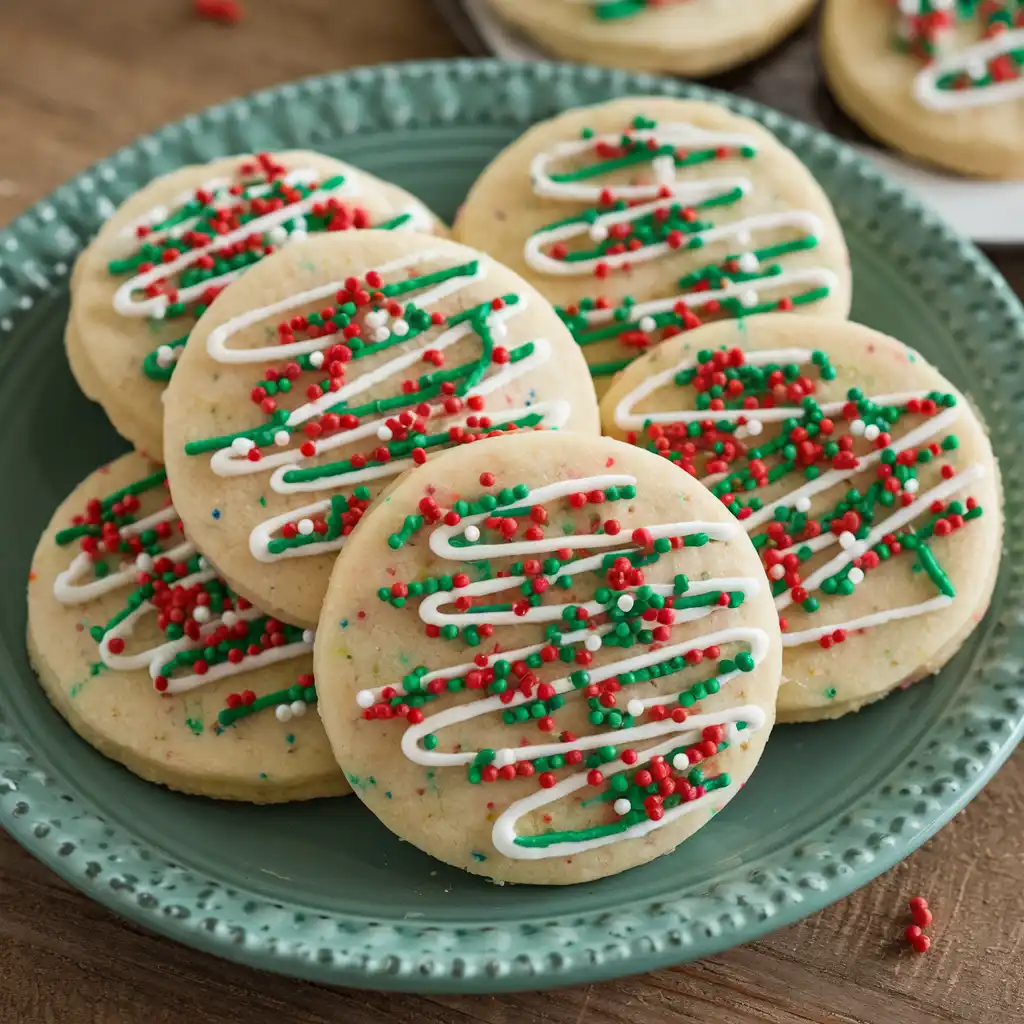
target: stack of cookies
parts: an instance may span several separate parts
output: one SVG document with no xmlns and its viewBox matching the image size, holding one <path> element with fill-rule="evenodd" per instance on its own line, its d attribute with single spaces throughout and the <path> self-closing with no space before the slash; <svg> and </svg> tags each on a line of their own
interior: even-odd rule
<svg viewBox="0 0 1024 1024">
<path fill-rule="evenodd" d="M 54 704 L 90 743 L 144 777 L 187 792 L 262 803 L 340 794 L 352 790 L 395 833 L 446 862 L 503 882 L 571 883 L 616 873 L 675 849 L 733 798 L 756 767 L 776 721 L 813 721 L 850 712 L 940 668 L 977 624 L 993 592 L 1002 528 L 998 471 L 983 429 L 967 400 L 919 356 L 896 340 L 847 321 L 852 286 L 845 243 L 828 200 L 804 167 L 763 128 L 710 104 L 641 97 L 569 112 L 526 133 L 483 171 L 448 237 L 432 213 L 395 187 L 314 153 L 264 154 L 176 172 L 128 201 L 79 260 L 66 342 L 76 378 L 138 450 L 99 469 L 64 502 L 39 544 L 29 596 L 29 653 Z"/>
</svg>

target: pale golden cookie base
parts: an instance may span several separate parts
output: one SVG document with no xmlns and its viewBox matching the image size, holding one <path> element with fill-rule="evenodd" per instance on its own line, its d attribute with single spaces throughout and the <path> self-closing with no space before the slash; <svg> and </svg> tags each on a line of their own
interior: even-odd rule
<svg viewBox="0 0 1024 1024">
<path fill-rule="evenodd" d="M 322 718 L 340 763 L 351 777 L 374 783 L 355 785 L 356 793 L 390 830 L 431 855 L 471 873 L 506 882 L 537 884 L 570 884 L 597 879 L 648 862 L 676 848 L 711 818 L 711 811 L 696 811 L 651 834 L 565 857 L 524 860 L 503 857 L 491 845 L 492 820 L 514 800 L 537 791 L 537 777 L 477 785 L 467 782 L 465 767 L 431 769 L 407 759 L 398 748 L 405 721 L 365 721 L 355 698 L 360 689 L 388 684 L 421 663 L 433 669 L 463 661 L 466 648 L 426 638 L 415 608 L 395 609 L 377 598 L 378 585 L 436 574 L 441 564 L 423 537 L 392 553 L 386 539 L 432 484 L 443 507 L 457 494 L 470 498 L 480 493 L 479 473 L 494 471 L 497 486 L 526 482 L 534 488 L 556 480 L 591 474 L 628 473 L 638 478 L 638 497 L 612 506 L 624 527 L 681 519 L 733 522 L 727 510 L 689 477 L 645 451 L 604 438 L 542 432 L 508 437 L 452 450 L 398 481 L 386 503 L 380 501 L 360 525 L 337 562 L 325 600 L 315 651 Z M 708 771 L 729 772 L 735 781 L 712 806 L 717 811 L 736 795 L 761 756 L 774 716 L 780 653 L 777 619 L 766 585 L 736 610 L 720 610 L 672 632 L 674 643 L 736 626 L 764 629 L 771 641 L 767 657 L 753 672 L 737 677 L 699 705 L 704 714 L 752 702 L 765 710 L 766 726 L 745 743 L 715 756 Z M 738 532 L 733 540 L 685 549 L 650 578 L 662 582 L 680 570 L 698 579 L 702 575 L 762 577 L 759 559 L 745 536 Z M 466 750 L 517 745 L 521 732 L 490 715 L 438 733 L 444 750 L 458 741 Z M 594 810 L 575 802 L 589 795 L 584 791 L 521 818 L 517 830 L 524 834 L 596 824 Z M 570 695 L 556 717 L 556 727 L 583 735 L 592 732 L 581 695 Z M 535 642 L 537 626 L 505 625 L 495 630 L 505 650 Z M 630 686 L 630 697 L 679 692 L 676 683 L 663 680 Z M 522 735 L 537 743 L 547 734 L 523 726 Z M 439 707 L 455 707 L 460 698 L 447 696 Z"/>
<path fill-rule="evenodd" d="M 113 296 L 126 277 L 112 277 L 107 268 L 120 229 L 156 205 L 170 203 L 186 191 L 198 188 L 210 179 L 232 173 L 243 157 L 235 156 L 204 164 L 187 166 L 155 180 L 123 203 L 77 260 L 71 278 L 72 299 L 66 345 L 73 372 L 85 393 L 104 408 L 116 430 L 137 448 L 159 460 L 163 459 L 163 396 L 166 384 L 148 379 L 142 368 L 144 357 L 157 346 L 182 336 L 193 322 L 189 317 L 152 324 L 146 319 L 120 316 L 113 308 Z M 414 205 L 432 223 L 437 234 L 447 235 L 447 228 L 415 198 L 397 186 L 322 154 L 295 150 L 273 154 L 289 169 L 310 168 L 325 177 L 338 174 L 358 177 L 363 187 L 360 195 L 351 198 L 382 219 Z"/>
<path fill-rule="evenodd" d="M 823 63 L 833 95 L 850 116 L 875 137 L 907 154 L 964 174 L 993 179 L 1024 179 L 1024 99 L 955 111 L 934 111 L 919 105 L 912 92 L 914 75 L 924 65 L 893 47 L 895 13 L 882 2 L 858 0 L 829 0 L 824 15 L 821 42 Z"/>
<path fill-rule="evenodd" d="M 640 13 L 633 18 L 606 22 L 595 19 L 588 5 L 556 0 L 489 0 L 491 8 L 512 26 L 535 39 L 544 50 L 568 60 L 638 71 L 659 71 L 700 78 L 740 65 L 766 52 L 792 33 L 808 16 L 816 0 L 734 0 L 742 9 L 723 15 L 717 0 L 691 0 Z"/>
<path fill-rule="evenodd" d="M 119 762 L 140 777 L 178 791 L 215 798 L 264 804 L 340 795 L 351 791 L 335 762 L 314 707 L 290 723 L 277 722 L 272 708 L 256 714 L 215 735 L 216 717 L 229 693 L 251 688 L 259 695 L 292 685 L 299 674 L 311 671 L 311 655 L 208 684 L 188 694 L 168 697 L 155 693 L 147 670 L 90 672 L 99 655 L 88 627 L 106 622 L 126 601 L 128 587 L 83 605 L 63 605 L 53 595 L 53 580 L 79 550 L 77 542 L 60 548 L 53 538 L 87 503 L 151 472 L 153 467 L 135 452 L 111 462 L 108 472 L 97 471 L 62 503 L 40 541 L 33 560 L 28 592 L 28 648 L 30 660 L 50 701 L 80 736 L 104 755 Z"/>
<path fill-rule="evenodd" d="M 856 323 L 841 324 L 786 314 L 766 314 L 739 322 L 722 322 L 673 338 L 626 369 L 601 403 L 605 432 L 621 438 L 626 433 L 614 423 L 614 406 L 644 378 L 695 356 L 700 349 L 738 346 L 746 350 L 800 348 L 824 350 L 839 373 L 837 390 L 857 384 L 870 395 L 917 389 L 956 393 L 963 413 L 948 431 L 959 437 L 958 465 L 980 462 L 987 472 L 967 493 L 976 495 L 985 513 L 956 534 L 936 553 L 955 584 L 958 596 L 951 606 L 925 616 L 891 622 L 848 637 L 844 643 L 825 652 L 815 642 L 784 650 L 784 664 L 777 709 L 779 722 L 808 721 L 838 717 L 883 697 L 895 689 L 938 671 L 959 649 L 987 611 L 998 572 L 1003 526 L 1000 473 L 980 419 L 968 400 L 916 353 L 910 363 L 906 345 Z M 850 620 L 889 606 L 906 605 L 923 598 L 914 590 L 909 566 L 904 562 L 899 572 L 879 567 L 873 592 L 869 582 L 854 596 L 842 599 Z M 670 387 L 642 404 L 642 411 L 683 408 Z M 824 692 L 834 686 L 838 695 L 829 701 Z M 891 601 L 875 602 L 882 589 Z M 973 573 L 974 566 L 984 566 L 984 576 Z M 812 618 L 794 628 L 812 628 Z M 836 497 L 842 492 L 838 486 L 828 493 Z"/>
</svg>

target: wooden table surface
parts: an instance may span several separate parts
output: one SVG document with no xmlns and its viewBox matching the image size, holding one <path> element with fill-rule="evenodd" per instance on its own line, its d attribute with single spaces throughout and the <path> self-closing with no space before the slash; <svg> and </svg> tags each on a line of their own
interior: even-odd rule
<svg viewBox="0 0 1024 1024">
<path fill-rule="evenodd" d="M 283 979 L 219 961 L 129 925 L 74 891 L 0 832 L 0 1021 L 9 1024 L 101 1022 L 291 1024 L 407 1022 L 460 1022 L 576 1024 L 727 1024 L 837 1022 L 848 1024 L 918 1024 L 931 1021 L 1004 1022 L 1024 1021 L 1024 756 L 1016 755 L 962 815 L 904 863 L 844 901 L 764 940 L 702 962 L 616 982 L 546 993 L 498 997 L 412 997 L 344 991 Z M 459 45 L 426 0 L 245 0 L 247 18 L 231 29 L 194 19 L 189 0 L 0 0 L 0 224 L 93 161 L 162 123 L 240 93 L 308 74 L 378 61 L 458 55 Z M 915 893 L 926 893 L 935 912 L 932 952 L 914 956 L 898 940 L 905 921 L 905 900 Z M 1009 252 L 992 256 L 1024 295 L 1024 256 Z"/>
</svg>

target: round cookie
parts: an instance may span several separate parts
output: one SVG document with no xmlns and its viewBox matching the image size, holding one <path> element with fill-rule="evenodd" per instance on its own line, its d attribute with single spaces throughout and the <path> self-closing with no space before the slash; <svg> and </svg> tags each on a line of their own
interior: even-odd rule
<svg viewBox="0 0 1024 1024">
<path fill-rule="evenodd" d="M 453 229 L 458 240 L 489 251 L 533 283 L 556 307 L 584 350 L 601 395 L 611 376 L 652 344 L 710 318 L 742 317 L 783 307 L 843 319 L 850 306 L 850 274 L 845 241 L 826 196 L 797 158 L 757 124 L 710 103 L 641 97 L 570 111 L 529 130 L 494 160 L 473 186 Z"/>
<path fill-rule="evenodd" d="M 989 178 L 1024 179 L 1024 2 L 1020 0 L 988 0 L 982 5 L 971 0 L 829 0 L 823 20 L 822 53 L 830 88 L 845 110 L 873 135 L 908 154 L 963 173 Z"/>
<path fill-rule="evenodd" d="M 434 856 L 473 873 L 508 882 L 564 885 L 614 874 L 670 852 L 739 792 L 763 752 L 772 724 L 781 661 L 777 621 L 756 553 L 729 513 L 692 479 L 646 452 L 607 438 L 544 432 L 495 439 L 454 451 L 403 477 L 366 518 L 336 563 L 324 604 L 315 652 L 322 718 L 340 763 L 350 778 L 373 776 L 376 785 L 357 788 L 360 797 L 390 830 Z"/>
<path fill-rule="evenodd" d="M 165 401 L 168 472 L 188 533 L 240 593 L 288 621 L 315 626 L 335 555 L 371 500 L 393 477 L 444 448 L 506 430 L 561 427 L 599 433 L 599 417 L 593 388 L 577 346 L 548 304 L 522 280 L 486 255 L 448 241 L 414 234 L 373 231 L 311 239 L 265 261 L 225 293 L 195 327 Z"/>
<path fill-rule="evenodd" d="M 103 406 L 116 429 L 137 447 L 158 460 L 162 453 L 162 394 L 190 330 L 220 289 L 275 249 L 316 233 L 343 231 L 351 227 L 389 226 L 395 229 L 446 232 L 431 212 L 406 192 L 337 160 L 311 152 L 293 151 L 255 156 L 237 156 L 179 169 L 152 182 L 121 205 L 76 262 L 71 279 L 72 300 L 65 342 L 73 372 L 85 393 Z"/>
<path fill-rule="evenodd" d="M 778 314 L 736 324 L 718 323 L 672 340 L 629 367 L 601 403 L 605 431 L 661 453 L 705 481 L 747 528 L 762 555 L 783 624 L 784 667 L 777 712 L 780 722 L 839 717 L 938 670 L 960 647 L 986 612 L 997 574 L 1003 530 L 998 466 L 982 425 L 963 395 L 912 349 L 867 327 Z"/>
<path fill-rule="evenodd" d="M 57 509 L 34 554 L 28 590 L 28 648 L 30 659 L 51 702 L 81 736 L 102 753 L 146 779 L 189 793 L 262 804 L 349 793 L 349 786 L 338 770 L 314 707 L 311 631 L 271 622 L 230 592 L 183 535 L 166 487 L 164 471 L 133 452 L 93 472 Z"/>
<path fill-rule="evenodd" d="M 689 77 L 705 76 L 739 65 L 771 49 L 806 19 L 815 0 L 615 0 L 489 0 L 495 11 L 512 25 L 531 36 L 547 51 L 568 59 L 620 68 L 669 72 Z"/>
</svg>

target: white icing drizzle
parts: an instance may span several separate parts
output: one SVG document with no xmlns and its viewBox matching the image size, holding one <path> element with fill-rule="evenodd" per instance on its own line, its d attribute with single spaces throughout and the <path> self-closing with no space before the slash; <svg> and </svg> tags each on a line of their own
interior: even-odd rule
<svg viewBox="0 0 1024 1024">
<path fill-rule="evenodd" d="M 606 474 L 561 480 L 532 489 L 526 496 L 488 512 L 464 517 L 455 527 L 437 523 L 429 535 L 429 547 L 437 557 L 456 562 L 497 557 L 530 557 L 566 547 L 575 551 L 615 549 L 614 554 L 625 556 L 639 550 L 628 535 L 581 534 L 495 544 L 472 544 L 469 549 L 452 545 L 453 538 L 466 539 L 466 533 L 489 516 L 499 516 L 511 509 L 544 503 L 576 493 L 637 484 L 634 477 L 623 474 Z M 652 756 L 698 740 L 705 725 L 726 724 L 730 745 L 765 726 L 765 713 L 754 704 L 705 715 L 693 715 L 680 723 L 668 718 L 606 733 L 589 734 L 569 741 L 497 749 L 494 764 L 499 767 L 575 750 L 591 750 L 612 743 L 617 746 L 659 739 L 661 743 L 639 750 L 638 764 L 647 763 Z M 587 784 L 585 768 L 554 785 L 512 803 L 493 825 L 491 838 L 497 851 L 510 858 L 530 860 L 573 855 L 611 843 L 644 835 L 710 803 L 713 792 L 666 811 L 661 821 L 645 820 L 618 834 L 575 842 L 557 842 L 542 848 L 516 844 L 516 823 L 524 814 L 567 796 Z M 478 752 L 427 750 L 421 742 L 425 736 L 484 715 L 502 712 L 537 699 L 518 692 L 507 704 L 496 694 L 437 711 L 404 731 L 400 745 L 407 759 L 427 767 L 464 767 L 473 764 Z M 756 668 L 770 651 L 770 638 L 762 629 L 734 626 L 673 644 L 663 644 L 587 670 L 592 684 L 629 672 L 648 668 L 694 649 L 738 643 L 747 645 Z M 510 612 L 448 614 L 442 608 L 459 597 L 487 596 L 518 587 L 526 577 L 513 576 L 473 582 L 455 592 L 439 592 L 422 599 L 417 612 L 425 624 L 488 622 L 495 625 L 550 622 L 560 619 L 566 603 L 532 607 L 519 617 Z M 738 524 L 694 521 L 646 526 L 652 538 L 706 534 L 713 541 L 726 541 L 741 534 Z M 764 582 L 759 578 L 738 577 L 691 580 L 687 594 L 698 595 L 716 591 L 741 592 L 746 599 L 757 594 Z M 564 574 L 575 574 L 599 567 L 605 555 L 583 556 L 543 577 L 551 584 Z M 475 661 L 426 672 L 419 683 L 461 675 L 480 666 Z M 561 644 L 571 644 L 592 635 L 602 636 L 615 627 L 611 622 L 593 629 L 589 627 L 562 634 Z M 501 659 L 513 661 L 539 651 L 545 643 L 490 654 L 488 666 Z M 712 606 L 677 610 L 673 626 L 703 618 L 718 610 Z M 355 702 L 365 709 L 379 699 L 387 686 L 358 692 Z M 572 694 L 576 689 L 569 675 L 546 681 L 556 694 Z M 601 766 L 606 777 L 630 767 L 619 760 Z M 645 708 L 671 701 L 671 696 L 655 696 L 638 701 Z M 655 594 L 672 595 L 673 584 L 646 584 Z M 717 677 L 722 687 L 742 672 L 738 667 Z M 581 605 L 593 614 L 602 608 L 596 601 Z M 399 696 L 407 692 L 400 683 L 389 687 Z M 745 722 L 748 728 L 741 734 L 736 723 Z"/>
<path fill-rule="evenodd" d="M 53 590 L 55 598 L 62 604 L 73 605 L 89 602 L 134 582 L 138 569 L 134 561 L 126 561 L 121 568 L 101 578 L 95 578 L 87 583 L 79 583 L 87 575 L 93 563 L 88 554 L 82 550 L 73 558 L 68 568 L 56 576 Z M 138 535 L 162 522 L 173 521 L 178 515 L 172 506 L 168 506 L 120 529 L 120 536 L 125 537 Z M 187 542 L 170 549 L 166 556 L 174 559 L 187 558 L 195 550 Z"/>
<path fill-rule="evenodd" d="M 100 660 L 108 668 L 118 671 L 147 669 L 152 680 L 160 675 L 162 666 L 179 651 L 201 648 L 208 637 L 224 624 L 224 616 L 212 618 L 201 627 L 200 638 L 196 642 L 185 636 L 177 640 L 163 642 L 138 652 L 115 654 L 109 648 L 112 639 L 129 640 L 140 622 L 156 612 L 156 606 L 149 601 L 144 601 L 105 633 L 98 646 Z M 121 589 L 134 587 L 140 568 L 136 561 L 123 563 L 121 568 L 88 583 L 80 583 L 93 563 L 84 550 L 73 557 L 68 568 L 56 576 L 53 586 L 54 597 L 65 606 L 86 604 Z M 209 667 L 205 674 L 194 673 L 170 678 L 164 693 L 171 695 L 187 692 L 219 679 L 239 675 L 312 652 L 315 631 L 305 630 L 302 640 L 267 649 L 256 655 L 248 655 L 238 664 L 227 661 Z M 177 520 L 176 509 L 169 505 L 120 528 L 119 535 L 122 539 L 138 535 L 163 523 Z M 199 570 L 179 580 L 178 585 L 186 587 L 214 579 L 218 574 L 202 556 Z M 183 563 L 196 554 L 196 548 L 187 540 L 172 546 L 153 559 L 163 557 Z M 252 606 L 231 612 L 234 621 L 248 621 L 264 614 Z"/>
<path fill-rule="evenodd" d="M 755 186 L 743 175 L 692 179 L 679 177 L 673 159 L 663 155 L 652 159 L 653 181 L 645 184 L 615 184 L 612 188 L 615 197 L 640 204 L 599 214 L 592 223 L 580 222 L 542 229 L 528 237 L 524 245 L 524 259 L 535 272 L 558 276 L 591 276 L 600 262 L 610 269 L 659 259 L 673 252 L 691 252 L 695 250 L 674 250 L 666 240 L 616 254 L 605 254 L 585 260 L 559 260 L 542 251 L 548 246 L 586 236 L 602 241 L 614 226 L 633 222 L 673 202 L 691 204 L 735 190 L 747 196 Z M 758 304 L 760 290 L 776 290 L 790 284 L 808 284 L 813 288 L 838 286 L 837 276 L 823 266 L 777 275 L 766 274 L 743 282 L 731 282 L 717 291 L 681 293 L 670 299 L 641 303 L 629 309 L 629 323 L 647 314 L 669 310 L 682 299 L 693 309 L 731 296 L 750 297 L 750 305 Z M 618 144 L 622 134 L 611 134 L 561 142 L 534 156 L 529 170 L 535 195 L 580 204 L 595 205 L 606 186 L 580 181 L 553 181 L 551 165 L 590 151 L 599 143 Z M 792 210 L 754 215 L 690 235 L 708 244 L 732 239 L 743 250 L 751 247 L 754 236 L 790 229 L 808 236 L 821 236 L 824 227 L 819 217 L 808 211 Z M 688 123 L 667 123 L 651 129 L 629 131 L 631 139 L 679 148 L 744 147 L 756 149 L 759 140 L 743 134 L 711 131 Z M 592 310 L 586 319 L 596 323 L 612 317 L 614 310 Z"/>
<path fill-rule="evenodd" d="M 217 236 L 207 245 L 188 250 L 170 262 L 157 264 L 150 270 L 134 275 L 119 286 L 113 297 L 114 308 L 120 315 L 134 317 L 161 316 L 169 303 L 167 295 L 139 298 L 136 294 L 155 282 L 176 274 L 190 266 L 201 256 L 219 251 L 255 234 L 264 232 L 311 211 L 314 206 L 331 197 L 359 195 L 359 189 L 347 175 L 343 182 L 328 190 L 316 190 L 302 200 L 248 221 L 233 231 Z M 200 295 L 211 287 L 224 284 L 242 274 L 244 270 L 236 270 L 178 290 L 178 301 L 186 302 Z M 307 182 L 312 172 L 302 169 L 292 173 L 302 176 Z M 176 225 L 161 237 L 173 236 L 173 232 L 180 227 L 182 234 L 188 228 Z"/>
<path fill-rule="evenodd" d="M 207 339 L 207 352 L 217 362 L 233 365 L 264 363 L 326 349 L 344 339 L 341 332 L 284 345 L 271 345 L 254 348 L 231 348 L 229 341 L 242 331 L 293 310 L 335 296 L 345 283 L 337 280 L 248 311 L 212 329 Z M 217 476 L 227 477 L 272 472 L 269 484 L 275 493 L 321 492 L 390 478 L 414 466 L 412 458 L 402 458 L 337 475 L 290 483 L 283 478 L 290 468 L 307 459 L 298 448 L 267 452 L 256 463 L 227 446 L 211 454 L 210 467 Z M 297 428 L 343 401 L 348 402 L 417 364 L 426 348 L 442 352 L 473 334 L 472 324 L 463 322 L 448 328 L 428 343 L 423 334 L 411 340 L 414 347 L 398 345 L 396 355 L 320 398 L 306 402 L 290 412 L 284 427 Z M 328 497 L 262 521 L 250 532 L 249 549 L 256 559 L 267 564 L 282 558 L 310 557 L 338 550 L 345 544 L 346 536 L 271 553 L 269 544 L 277 530 L 298 518 L 315 516 L 331 508 Z M 547 365 L 552 360 L 552 344 L 544 337 L 533 338 L 533 353 L 486 376 L 467 392 L 466 398 L 500 393 L 516 380 Z M 550 400 L 493 414 L 505 422 L 538 412 L 545 427 L 560 428 L 570 421 L 571 405 L 564 400 Z M 486 276 L 486 259 L 480 256 L 477 271 L 426 286 L 415 301 L 424 310 Z M 378 434 L 394 413 L 360 423 L 357 427 L 316 441 L 316 456 Z M 408 271 L 426 262 L 445 258 L 441 252 L 427 250 L 403 256 L 375 268 L 382 276 Z M 507 333 L 507 324 L 528 309 L 528 299 L 520 294 L 517 301 L 487 315 L 489 328 L 497 335 Z M 468 415 L 442 418 L 446 428 L 467 423 Z"/>
<path fill-rule="evenodd" d="M 913 82 L 914 96 L 921 105 L 931 110 L 942 111 L 964 110 L 1024 98 L 1024 76 L 979 87 L 951 90 L 938 88 L 937 83 L 940 78 L 952 72 L 961 71 L 969 75 L 974 67 L 984 68 L 988 61 L 1012 50 L 1024 48 L 1024 27 L 1002 32 L 958 52 L 947 53 L 918 72 Z"/>
<path fill-rule="evenodd" d="M 779 406 L 761 409 L 728 409 L 716 411 L 685 409 L 641 413 L 634 410 L 645 398 L 674 381 L 677 374 L 697 368 L 697 360 L 687 357 L 676 364 L 647 377 L 618 401 L 613 414 L 614 422 L 621 430 L 639 430 L 649 423 L 689 423 L 712 419 L 732 422 L 741 418 L 762 423 L 776 423 L 801 415 L 795 406 Z M 925 513 L 933 501 L 946 499 L 962 491 L 984 476 L 984 466 L 973 464 L 917 496 L 911 504 L 898 509 L 874 525 L 867 537 L 846 548 L 801 582 L 808 594 L 820 587 L 821 583 L 881 541 L 883 537 Z M 813 642 L 840 629 L 848 631 L 861 630 L 938 611 L 952 603 L 952 599 L 941 595 L 918 603 L 888 609 L 852 620 L 783 634 L 783 647 L 790 648 Z M 882 450 L 877 449 L 857 457 L 857 467 L 847 470 L 830 469 L 764 506 L 741 522 L 748 532 L 772 520 L 777 507 L 794 507 L 797 502 L 828 490 L 881 462 Z M 959 403 L 932 416 L 894 440 L 886 448 L 896 454 L 918 446 L 950 428 L 960 416 Z M 776 349 L 745 352 L 745 365 L 792 364 L 808 365 L 814 352 L 803 348 Z M 924 399 L 929 391 L 923 390 L 868 396 L 877 405 L 905 405 L 908 401 Z M 816 553 L 840 541 L 834 533 L 827 531 L 800 543 Z M 849 400 L 819 403 L 824 416 L 838 415 Z M 793 603 L 789 590 L 775 597 L 776 610 L 782 612 Z M 722 477 L 713 475 L 701 481 L 710 487 Z"/>
</svg>

